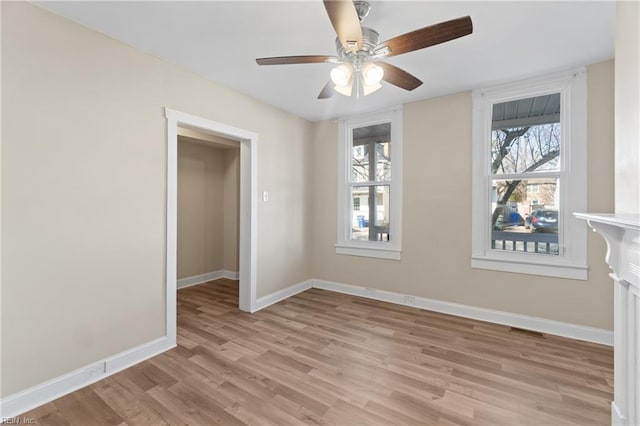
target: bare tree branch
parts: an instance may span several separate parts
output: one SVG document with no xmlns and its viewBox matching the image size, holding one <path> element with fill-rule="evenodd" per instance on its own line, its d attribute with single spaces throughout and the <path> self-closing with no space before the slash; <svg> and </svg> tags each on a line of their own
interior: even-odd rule
<svg viewBox="0 0 640 426">
<path fill-rule="evenodd" d="M 496 173 L 501 165 L 504 159 L 509 153 L 509 149 L 514 142 L 519 138 L 525 134 L 526 134 L 530 127 L 525 127 L 515 130 L 499 129 L 498 131 L 503 133 L 505 137 L 503 141 L 499 144 L 498 151 L 495 158 L 492 163 L 491 169 L 492 173 Z"/>
</svg>

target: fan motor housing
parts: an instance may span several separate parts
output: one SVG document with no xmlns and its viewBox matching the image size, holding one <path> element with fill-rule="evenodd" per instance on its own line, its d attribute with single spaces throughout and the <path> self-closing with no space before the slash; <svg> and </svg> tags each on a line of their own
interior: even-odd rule
<svg viewBox="0 0 640 426">
<path fill-rule="evenodd" d="M 363 48 L 357 52 L 359 53 L 366 52 L 366 54 L 373 54 L 375 48 L 379 43 L 379 33 L 371 28 L 367 27 L 362 27 L 363 41 Z M 354 54 L 350 51 L 346 50 L 339 39 L 336 37 L 336 48 L 338 55 L 341 59 L 347 59 Z"/>
</svg>

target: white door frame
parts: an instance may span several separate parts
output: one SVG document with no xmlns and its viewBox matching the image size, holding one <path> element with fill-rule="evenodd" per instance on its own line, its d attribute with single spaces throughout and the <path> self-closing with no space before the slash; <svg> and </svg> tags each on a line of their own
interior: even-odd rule
<svg viewBox="0 0 640 426">
<path fill-rule="evenodd" d="M 256 302 L 257 223 L 257 144 L 259 134 L 171 109 L 165 107 L 165 114 L 167 121 L 167 184 L 166 213 L 166 325 L 167 337 L 175 342 L 176 338 L 177 244 L 177 127 L 185 127 L 211 133 L 240 142 L 240 230 L 239 253 L 239 308 L 244 311 L 255 312 Z"/>
</svg>

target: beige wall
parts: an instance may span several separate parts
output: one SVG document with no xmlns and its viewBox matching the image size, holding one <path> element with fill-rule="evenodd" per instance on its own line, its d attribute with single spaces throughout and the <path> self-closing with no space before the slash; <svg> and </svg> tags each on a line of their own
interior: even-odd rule
<svg viewBox="0 0 640 426">
<path fill-rule="evenodd" d="M 2 397 L 164 335 L 165 183 L 166 175 L 165 106 L 258 133 L 258 192 L 269 191 L 269 203 L 258 202 L 258 298 L 313 277 L 611 329 L 611 287 L 602 255 L 605 242 L 591 233 L 589 237 L 590 280 L 585 282 L 470 269 L 470 210 L 471 100 L 468 92 L 406 105 L 404 111 L 404 243 L 402 260 L 398 262 L 335 255 L 337 126 L 335 122 L 310 123 L 221 86 L 29 4 L 2 2 L 2 332 Z M 613 207 L 613 66 L 609 62 L 589 67 L 589 211 L 610 211 Z M 237 227 L 225 228 L 223 240 L 237 240 Z M 444 210 L 455 233 L 440 223 Z M 224 257 L 224 269 L 236 263 Z"/>
<path fill-rule="evenodd" d="M 258 205 L 258 297 L 309 279 L 309 224 L 309 176 L 311 123 L 214 83 L 27 3 L 2 2 L 2 319 L 2 396 L 9 395 L 161 336 L 165 334 L 165 266 L 166 123 L 163 106 L 258 133 L 258 191 L 270 190 L 271 202 Z"/>
<path fill-rule="evenodd" d="M 179 136 L 178 154 L 177 275 L 178 279 L 191 277 L 224 269 L 237 272 L 238 254 L 238 199 L 239 149 L 224 149 L 188 142 Z"/>
<path fill-rule="evenodd" d="M 315 123 L 313 189 L 313 277 L 322 279 L 528 315 L 607 329 L 612 329 L 612 288 L 603 257 L 604 241 L 590 232 L 589 243 L 590 280 L 582 281 L 470 269 L 471 233 L 471 93 L 460 93 L 444 97 L 404 105 L 403 236 L 402 260 L 398 261 L 336 255 L 334 245 L 336 238 L 336 192 L 327 188 L 337 188 L 337 122 L 329 121 Z M 613 62 L 609 61 L 588 67 L 588 98 L 589 210 L 612 210 L 613 203 Z"/>
<path fill-rule="evenodd" d="M 224 177 L 223 214 L 224 229 L 222 231 L 224 248 L 223 269 L 228 271 L 239 272 L 239 213 L 240 161 L 239 150 L 226 150 L 223 157 Z"/>
<path fill-rule="evenodd" d="M 640 213 L 640 37 L 640 3 L 636 1 L 618 1 L 616 5 L 615 86 L 615 213 Z"/>
</svg>

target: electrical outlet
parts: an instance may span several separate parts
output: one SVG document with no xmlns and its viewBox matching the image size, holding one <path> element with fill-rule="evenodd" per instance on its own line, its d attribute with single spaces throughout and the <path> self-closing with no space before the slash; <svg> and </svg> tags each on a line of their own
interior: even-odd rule
<svg viewBox="0 0 640 426">
<path fill-rule="evenodd" d="M 405 305 L 409 305 L 414 306 L 415 304 L 415 297 L 413 296 L 404 296 L 404 303 Z"/>
<path fill-rule="evenodd" d="M 104 374 L 106 370 L 106 362 L 103 362 L 96 364 L 86 368 L 84 371 L 88 379 L 90 379 L 95 378 Z"/>
<path fill-rule="evenodd" d="M 268 191 L 263 191 L 262 196 L 263 202 L 268 202 L 269 200 L 269 195 Z"/>
</svg>

